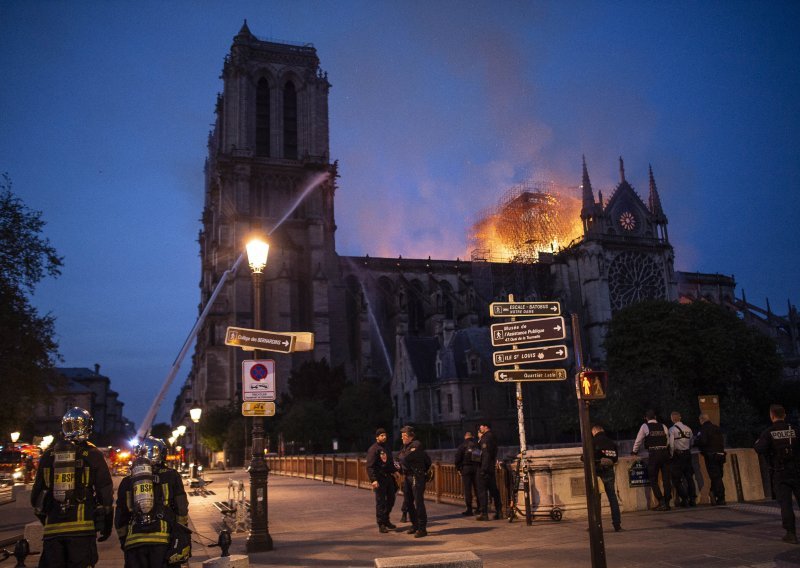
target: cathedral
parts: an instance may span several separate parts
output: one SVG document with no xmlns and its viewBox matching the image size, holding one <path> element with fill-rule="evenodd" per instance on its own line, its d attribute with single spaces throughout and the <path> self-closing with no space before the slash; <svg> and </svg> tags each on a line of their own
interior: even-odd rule
<svg viewBox="0 0 800 568">
<path fill-rule="evenodd" d="M 580 181 L 579 236 L 567 246 L 537 255 L 535 261 L 497 262 L 477 256 L 469 260 L 353 257 L 336 254 L 334 205 L 337 186 L 337 164 L 329 154 L 328 96 L 331 85 L 313 46 L 270 42 L 256 38 L 245 23 L 233 41 L 222 70 L 223 92 L 218 96 L 205 169 L 205 202 L 199 239 L 202 268 L 200 312 L 205 309 L 219 283 L 241 255 L 246 241 L 254 232 L 268 237 L 270 254 L 261 284 L 261 329 L 277 332 L 314 332 L 316 345 L 310 353 L 274 354 L 277 391 L 285 393 L 290 371 L 311 358 L 343 366 L 350 381 L 376 380 L 388 388 L 393 401 L 395 431 L 405 422 L 435 426 L 442 444 L 460 441 L 465 429 L 473 429 L 479 420 L 491 419 L 501 440 L 513 439 L 517 420 L 513 385 L 494 383 L 489 324 L 489 303 L 514 297 L 515 301 L 559 301 L 569 328 L 570 314 L 579 314 L 585 362 L 602 369 L 604 357 L 602 341 L 613 312 L 644 299 L 687 301 L 702 299 L 730 305 L 745 302 L 734 297 L 735 280 L 725 275 L 676 272 L 664 213 L 652 168 L 645 198 L 627 181 L 624 161 L 619 159 L 619 183 L 607 199 L 593 188 L 585 159 L 575 179 Z M 224 344 L 226 327 L 254 328 L 253 281 L 245 262 L 219 291 L 198 336 L 190 372 L 172 416 L 179 421 L 194 404 L 207 408 L 241 399 L 241 362 L 251 355 Z M 555 433 L 547 410 L 565 383 L 525 384 L 526 413 L 534 440 L 548 441 Z M 790 304 L 788 349 L 797 357 L 797 313 Z M 515 203 L 537 200 L 536 192 L 519 191 Z M 573 357 L 558 365 L 574 373 Z M 570 329 L 566 338 L 572 356 Z"/>
</svg>

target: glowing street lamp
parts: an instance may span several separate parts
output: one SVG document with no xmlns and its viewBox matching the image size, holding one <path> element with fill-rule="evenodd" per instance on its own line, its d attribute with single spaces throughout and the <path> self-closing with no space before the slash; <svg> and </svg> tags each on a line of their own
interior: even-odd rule
<svg viewBox="0 0 800 568">
<path fill-rule="evenodd" d="M 186 426 L 182 424 L 176 428 L 176 432 L 177 431 L 179 436 L 183 436 L 185 434 L 186 430 Z"/>
<path fill-rule="evenodd" d="M 190 410 L 190 417 L 194 424 L 193 431 L 193 440 L 192 451 L 193 455 L 192 472 L 192 479 L 197 477 L 198 456 L 197 447 L 197 431 L 202 412 L 202 408 L 197 407 Z"/>
<path fill-rule="evenodd" d="M 11 440 L 13 444 L 16 444 L 19 439 L 20 435 L 20 432 L 16 431 L 10 433 Z"/>
<path fill-rule="evenodd" d="M 264 456 L 264 434 L 261 417 L 252 417 L 252 452 L 249 470 L 250 480 L 250 500 L 251 528 L 246 544 L 246 551 L 251 552 L 259 552 L 273 550 L 273 544 L 268 528 L 267 514 L 268 510 L 267 500 L 268 492 L 267 488 L 269 469 Z M 255 329 L 260 329 L 261 323 L 261 277 L 266 266 L 269 249 L 269 244 L 260 239 L 256 238 L 249 241 L 246 246 L 248 260 L 253 276 L 253 319 Z M 253 351 L 253 358 L 258 360 L 258 351 Z"/>
</svg>

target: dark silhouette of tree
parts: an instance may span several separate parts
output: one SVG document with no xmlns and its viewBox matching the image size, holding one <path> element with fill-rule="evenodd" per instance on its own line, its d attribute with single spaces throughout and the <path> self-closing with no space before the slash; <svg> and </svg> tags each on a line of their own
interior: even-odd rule
<svg viewBox="0 0 800 568">
<path fill-rule="evenodd" d="M 25 430 L 31 418 L 31 409 L 36 403 L 48 400 L 51 388 L 57 387 L 61 382 L 52 369 L 60 357 L 54 335 L 55 318 L 49 314 L 40 316 L 29 300 L 29 295 L 33 294 L 36 284 L 46 276 L 59 276 L 62 259 L 41 232 L 45 224 L 41 212 L 30 210 L 12 191 L 12 184 L 9 175 L 4 173 L 0 179 L 0 378 L 0 399 L 5 404 L 0 417 L 0 431 Z"/>
</svg>

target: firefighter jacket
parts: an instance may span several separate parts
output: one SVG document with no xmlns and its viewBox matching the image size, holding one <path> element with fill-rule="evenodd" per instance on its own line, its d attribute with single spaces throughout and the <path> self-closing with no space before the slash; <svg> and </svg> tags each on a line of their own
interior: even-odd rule
<svg viewBox="0 0 800 568">
<path fill-rule="evenodd" d="M 127 475 L 121 482 L 118 491 L 114 525 L 123 548 L 127 550 L 138 546 L 149 545 L 169 545 L 171 532 L 175 522 L 185 526 L 188 522 L 188 499 L 180 476 L 175 470 L 154 466 L 153 479 L 154 504 L 150 515 L 144 519 L 135 507 L 132 477 Z"/>
<path fill-rule="evenodd" d="M 91 442 L 80 442 L 70 446 L 69 457 L 73 455 L 75 459 L 68 462 L 60 461 L 56 468 L 56 449 L 52 446 L 42 455 L 31 494 L 31 502 L 44 526 L 43 539 L 80 536 L 96 536 L 95 519 L 110 518 L 113 502 L 113 483 L 108 466 L 102 453 Z M 66 481 L 71 489 L 57 499 L 53 495 Z"/>
</svg>

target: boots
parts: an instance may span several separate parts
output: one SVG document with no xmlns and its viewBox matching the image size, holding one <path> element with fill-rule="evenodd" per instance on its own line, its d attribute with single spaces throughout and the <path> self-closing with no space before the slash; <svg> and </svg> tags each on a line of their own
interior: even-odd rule
<svg viewBox="0 0 800 568">
<path fill-rule="evenodd" d="M 400 522 L 404 523 L 408 522 L 407 516 L 407 512 L 403 511 L 402 514 Z"/>
<path fill-rule="evenodd" d="M 671 509 L 669 502 L 665 500 L 661 500 L 659 505 L 653 509 L 656 511 L 670 511 Z"/>
</svg>

